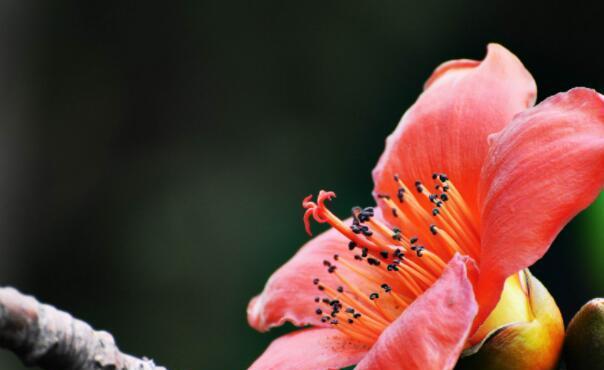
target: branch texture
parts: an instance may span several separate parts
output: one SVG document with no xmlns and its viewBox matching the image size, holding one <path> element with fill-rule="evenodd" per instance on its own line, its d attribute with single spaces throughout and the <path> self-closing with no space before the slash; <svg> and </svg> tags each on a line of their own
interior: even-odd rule
<svg viewBox="0 0 604 370">
<path fill-rule="evenodd" d="M 88 324 L 50 306 L 39 302 L 33 297 L 24 295 L 12 288 L 0 288 L 0 347 L 13 351 L 26 365 L 39 367 L 48 370 L 167 370 L 163 367 L 156 366 L 153 361 L 145 358 L 141 359 L 122 353 L 117 347 L 113 338 L 109 333 L 92 329 Z"/>
</svg>

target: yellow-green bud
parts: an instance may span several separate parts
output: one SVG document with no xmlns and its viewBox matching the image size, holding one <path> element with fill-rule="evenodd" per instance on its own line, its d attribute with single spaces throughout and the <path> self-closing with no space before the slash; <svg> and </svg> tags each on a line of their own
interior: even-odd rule
<svg viewBox="0 0 604 370">
<path fill-rule="evenodd" d="M 604 298 L 596 298 L 585 304 L 574 317 L 569 324 L 565 341 L 564 350 L 565 361 L 568 370 L 592 370 L 604 368 Z"/>
<path fill-rule="evenodd" d="M 541 282 L 531 275 L 528 270 L 524 270 L 508 278 L 498 305 L 474 336 L 470 340 L 471 347 L 465 350 L 455 370 L 554 370 L 558 363 L 564 338 L 564 324 L 559 310 L 554 300 Z"/>
</svg>

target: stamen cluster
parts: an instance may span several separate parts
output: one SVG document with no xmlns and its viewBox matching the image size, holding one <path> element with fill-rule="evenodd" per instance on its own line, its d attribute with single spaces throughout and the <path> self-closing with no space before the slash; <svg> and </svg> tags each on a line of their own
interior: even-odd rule
<svg viewBox="0 0 604 370">
<path fill-rule="evenodd" d="M 304 216 L 306 230 L 310 234 L 310 217 L 320 223 L 328 223 L 348 239 L 347 253 L 333 255 L 333 261 L 326 260 L 322 262 L 328 273 L 333 274 L 340 283 L 335 288 L 322 283 L 317 277 L 312 282 L 323 295 L 313 299 L 319 305 L 315 312 L 321 316 L 321 322 L 330 324 L 353 338 L 370 344 L 374 342 L 385 327 L 397 317 L 441 275 L 449 259 L 457 252 L 477 258 L 480 244 L 476 224 L 471 213 L 461 195 L 446 175 L 441 173 L 433 173 L 434 192 L 430 193 L 421 181 L 414 182 L 415 192 L 411 192 L 399 176 L 393 176 L 396 187 L 395 201 L 389 194 L 379 194 L 381 212 L 390 211 L 394 225 L 387 224 L 373 207 L 352 207 L 351 221 L 345 222 L 333 214 L 324 203 L 335 198 L 335 193 L 321 190 L 315 203 L 310 195 L 304 199 L 303 206 L 306 210 Z"/>
</svg>

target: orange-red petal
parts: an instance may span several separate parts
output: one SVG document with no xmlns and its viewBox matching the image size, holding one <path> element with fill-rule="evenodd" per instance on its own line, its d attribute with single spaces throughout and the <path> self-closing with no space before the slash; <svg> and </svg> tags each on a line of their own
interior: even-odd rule
<svg viewBox="0 0 604 370">
<path fill-rule="evenodd" d="M 433 172 L 443 172 L 449 175 L 466 200 L 473 211 L 478 211 L 476 197 L 480 171 L 488 149 L 487 136 L 502 129 L 514 115 L 532 105 L 536 96 L 536 86 L 532 77 L 516 56 L 500 45 L 489 44 L 487 57 L 481 62 L 468 60 L 458 60 L 447 62 L 437 68 L 425 85 L 425 89 L 416 102 L 404 115 L 395 131 L 387 138 L 385 150 L 373 172 L 374 194 L 396 194 L 397 187 L 393 180 L 393 175 L 398 174 L 405 183 L 411 185 L 417 180 L 428 182 Z"/>
<path fill-rule="evenodd" d="M 287 321 L 297 326 L 313 325 L 326 326 L 320 321 L 320 317 L 314 313 L 317 305 L 312 299 L 320 293 L 312 282 L 313 277 L 319 278 L 321 282 L 332 286 L 336 284 L 335 277 L 325 271 L 322 261 L 331 259 L 335 253 L 340 253 L 344 250 L 348 240 L 334 229 L 330 229 L 306 243 L 289 261 L 278 269 L 268 280 L 261 294 L 253 298 L 248 305 L 247 312 L 249 325 L 262 332 L 283 324 Z"/>
<path fill-rule="evenodd" d="M 309 241 L 285 264 L 278 269 L 268 280 L 261 294 L 253 298 L 248 305 L 247 314 L 249 325 L 259 331 L 266 331 L 273 327 L 280 326 L 286 322 L 290 322 L 297 326 L 313 325 L 318 326 L 329 326 L 320 321 L 321 317 L 314 312 L 319 305 L 313 299 L 318 296 L 324 296 L 311 281 L 315 278 L 319 278 L 321 284 L 335 289 L 342 284 L 335 275 L 328 273 L 323 261 L 333 261 L 334 254 L 338 254 L 341 260 L 352 260 L 353 254 L 347 250 L 347 246 L 349 241 L 336 230 L 332 228 Z M 338 269 L 339 273 L 361 290 L 369 292 L 365 287 L 371 282 L 361 276 L 353 274 L 345 269 Z M 364 270 L 368 274 L 372 273 L 369 264 L 355 264 L 360 270 Z"/>
<path fill-rule="evenodd" d="M 440 279 L 420 297 L 382 333 L 378 340 L 355 369 L 360 370 L 449 370 L 454 367 L 470 331 L 473 320 L 477 312 L 477 306 L 466 266 L 467 258 L 456 255 L 451 261 Z"/>
<path fill-rule="evenodd" d="M 276 339 L 271 344 L 266 350 L 251 366 L 248 370 L 305 370 L 340 369 L 357 363 L 366 353 L 368 349 L 367 345 L 353 341 L 336 329 L 319 328 L 299 330 Z"/>
<path fill-rule="evenodd" d="M 477 323 L 487 316 L 498 300 L 504 279 L 511 274 L 532 264 L 543 256 L 558 233 L 576 214 L 593 202 L 604 186 L 604 97 L 592 90 L 581 87 L 556 95 L 517 116 L 503 131 L 490 137 L 491 147 L 481 175 L 482 233 L 481 270 L 477 293 L 477 298 L 481 307 Z"/>
</svg>

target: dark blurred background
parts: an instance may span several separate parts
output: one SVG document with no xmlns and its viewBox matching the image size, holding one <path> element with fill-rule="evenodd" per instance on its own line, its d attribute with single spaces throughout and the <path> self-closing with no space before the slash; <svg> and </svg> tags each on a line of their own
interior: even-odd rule
<svg viewBox="0 0 604 370">
<path fill-rule="evenodd" d="M 436 1 L 323 2 L 235 1 L 60 1 L 38 2 L 3 0 L 0 6 L 0 284 L 14 286 L 113 333 L 125 351 L 150 356 L 172 369 L 244 369 L 279 334 L 291 329 L 287 327 L 262 335 L 247 327 L 245 311 L 248 300 L 262 289 L 265 279 L 308 239 L 301 224 L 301 198 L 322 188 L 338 190 L 337 212 L 344 213 L 354 204 L 372 204 L 370 171 L 382 150 L 384 139 L 417 96 L 433 68 L 445 60 L 462 57 L 482 59 L 487 41 L 499 41 L 519 56 L 537 80 L 540 98 L 581 84 L 604 91 L 604 52 L 602 46 L 602 8 L 586 3 L 567 5 L 504 2 Z M 556 298 L 567 320 L 588 298 L 604 294 L 604 201 L 604 197 L 562 232 L 551 252 L 532 269 Z M 1 370 L 25 369 L 10 353 L 0 351 Z"/>
</svg>

